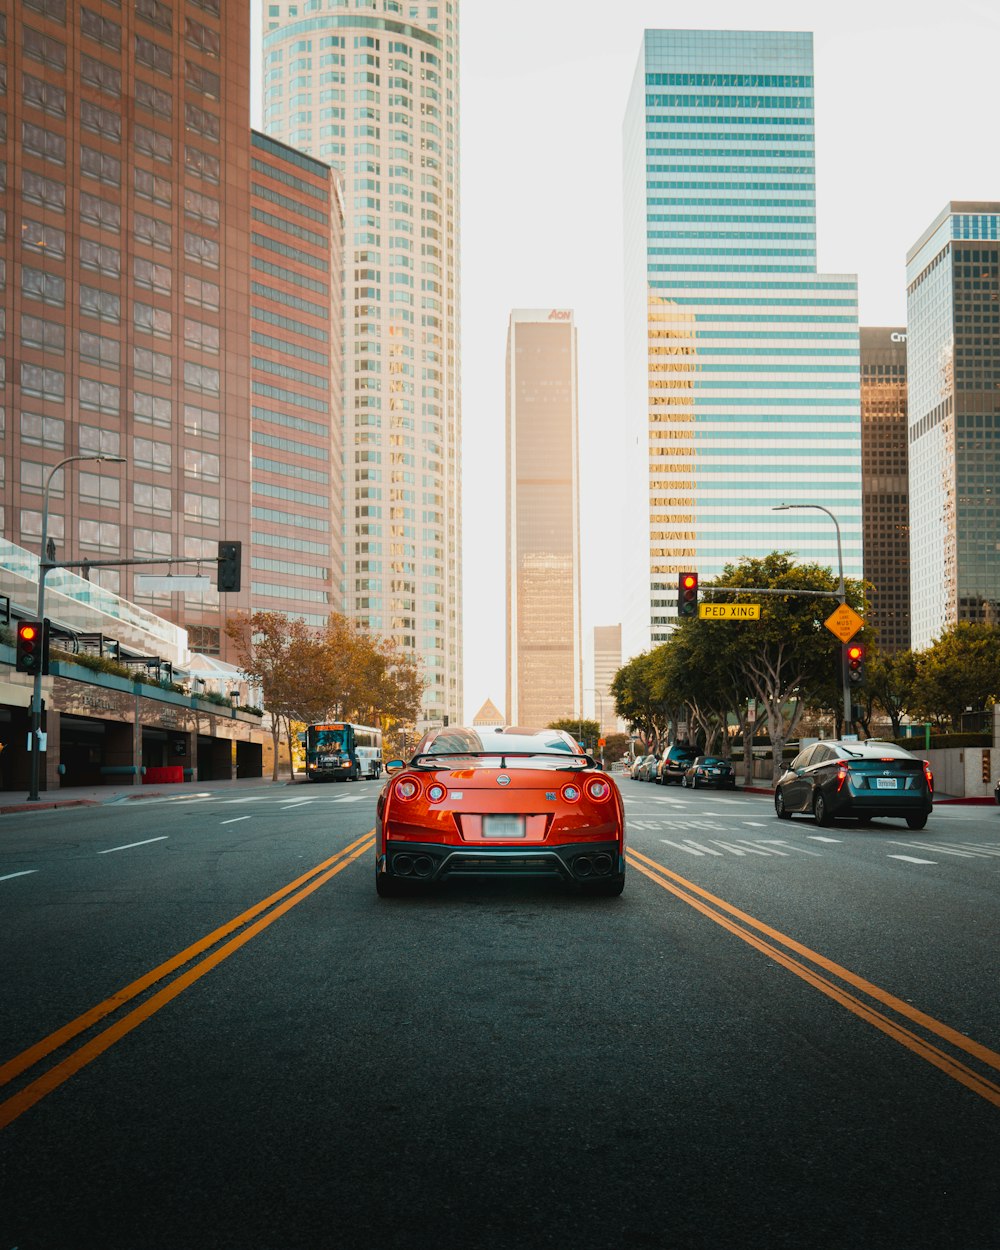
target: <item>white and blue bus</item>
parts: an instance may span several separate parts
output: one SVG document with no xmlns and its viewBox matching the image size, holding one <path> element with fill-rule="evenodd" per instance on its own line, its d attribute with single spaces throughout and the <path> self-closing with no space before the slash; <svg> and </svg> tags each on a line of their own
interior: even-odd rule
<svg viewBox="0 0 1000 1250">
<path fill-rule="evenodd" d="M 333 780 L 355 780 L 380 777 L 382 769 L 382 731 L 378 728 L 341 722 L 308 725 L 305 732 L 306 773 L 308 781 Z"/>
</svg>

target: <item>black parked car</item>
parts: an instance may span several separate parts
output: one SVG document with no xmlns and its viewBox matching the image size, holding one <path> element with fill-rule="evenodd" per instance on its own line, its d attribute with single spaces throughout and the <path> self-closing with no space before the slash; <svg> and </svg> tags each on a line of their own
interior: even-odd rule
<svg viewBox="0 0 1000 1250">
<path fill-rule="evenodd" d="M 778 818 L 787 819 L 795 813 L 812 814 L 819 825 L 828 825 L 841 816 L 867 819 L 878 817 L 904 818 L 910 829 L 923 829 L 933 805 L 933 777 L 928 763 L 895 744 L 870 740 L 866 742 L 821 741 L 808 746 L 795 757 L 776 785 L 774 799 Z"/>
<path fill-rule="evenodd" d="M 683 776 L 688 768 L 699 757 L 699 750 L 697 746 L 684 743 L 678 743 L 668 747 L 657 766 L 655 781 L 659 784 L 665 785 L 672 784 L 681 784 Z"/>
<path fill-rule="evenodd" d="M 702 786 L 735 789 L 735 775 L 731 762 L 720 757 L 712 756 L 698 756 L 681 776 L 681 786 L 686 787 L 697 788 Z"/>
</svg>

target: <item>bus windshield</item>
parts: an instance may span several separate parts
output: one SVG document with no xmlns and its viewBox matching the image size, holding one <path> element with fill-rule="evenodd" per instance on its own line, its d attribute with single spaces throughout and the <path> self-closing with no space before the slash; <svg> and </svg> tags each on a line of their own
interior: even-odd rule
<svg viewBox="0 0 1000 1250">
<path fill-rule="evenodd" d="M 345 729 L 335 729 L 323 728 L 315 731 L 314 744 L 317 749 L 321 748 L 343 750 L 345 741 Z"/>
</svg>

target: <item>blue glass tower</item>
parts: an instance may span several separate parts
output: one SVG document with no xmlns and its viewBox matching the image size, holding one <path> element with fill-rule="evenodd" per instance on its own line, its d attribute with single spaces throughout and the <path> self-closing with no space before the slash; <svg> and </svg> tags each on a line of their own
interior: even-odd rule
<svg viewBox="0 0 1000 1250">
<path fill-rule="evenodd" d="M 648 31 L 645 35 L 626 116 L 624 138 L 627 419 L 632 560 L 623 654 L 632 655 L 667 638 L 676 615 L 676 573 L 695 568 L 705 580 L 740 558 L 784 549 L 838 569 L 837 530 L 821 509 L 772 512 L 776 503 L 821 504 L 840 524 L 845 577 L 862 575 L 859 343 L 856 276 L 816 273 L 814 114 L 812 36 L 806 32 Z"/>
</svg>

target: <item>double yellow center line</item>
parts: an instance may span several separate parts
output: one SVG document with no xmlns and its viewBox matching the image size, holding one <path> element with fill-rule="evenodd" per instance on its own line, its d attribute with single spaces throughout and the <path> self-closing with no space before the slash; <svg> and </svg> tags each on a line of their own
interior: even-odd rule
<svg viewBox="0 0 1000 1250">
<path fill-rule="evenodd" d="M 996 1107 L 1000 1107 L 1000 1086 L 892 1016 L 887 1011 L 947 1043 L 995 1071 L 1000 1072 L 1000 1054 L 976 1042 L 893 995 L 666 868 L 631 847 L 626 856 L 629 866 L 771 959 Z M 850 991 L 847 985 L 867 997 L 868 1002 Z"/>
<path fill-rule="evenodd" d="M 21 1076 L 57 1050 L 71 1042 L 172 974 L 180 972 L 175 978 L 0 1104 L 1 1130 L 151 1016 L 362 855 L 373 848 L 373 829 L 272 895 L 264 899 L 1 1066 L 0 1088 Z"/>
</svg>

